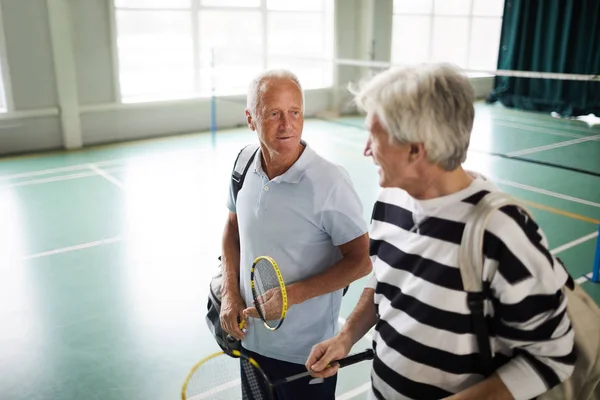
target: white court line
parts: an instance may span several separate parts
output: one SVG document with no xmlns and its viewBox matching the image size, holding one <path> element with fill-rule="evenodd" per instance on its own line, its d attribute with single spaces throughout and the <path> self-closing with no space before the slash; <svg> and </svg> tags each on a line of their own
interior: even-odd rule
<svg viewBox="0 0 600 400">
<path fill-rule="evenodd" d="M 197 395 L 190 397 L 190 400 L 198 400 L 206 398 L 210 396 L 218 393 L 225 390 L 241 385 L 241 379 L 235 379 L 230 381 L 210 389 Z"/>
<path fill-rule="evenodd" d="M 42 184 L 61 181 L 83 178 L 97 176 L 97 172 L 93 171 L 84 172 L 73 174 L 55 176 L 47 178 L 43 178 L 24 181 L 22 181 L 5 185 L 0 185 L 0 190 L 8 189 L 10 188 L 19 187 Z M 116 167 L 104 171 L 111 172 L 122 171 L 125 167 Z"/>
<path fill-rule="evenodd" d="M 589 273 L 576 279 L 575 281 L 577 284 L 581 284 L 588 280 L 592 278 L 592 272 Z"/>
<path fill-rule="evenodd" d="M 81 244 L 48 251 L 25 256 L 23 260 L 28 260 L 69 252 L 95 247 L 112 243 L 123 240 L 121 236 L 114 237 Z"/>
<path fill-rule="evenodd" d="M 491 181 L 525 190 L 542 194 L 561 199 L 582 204 L 594 207 L 600 208 L 600 204 L 590 201 L 566 195 L 535 187 L 506 180 L 492 177 L 490 177 Z"/>
<path fill-rule="evenodd" d="M 600 138 L 600 135 L 596 135 L 594 136 L 589 136 L 567 141 L 541 146 L 530 148 L 508 153 L 505 155 L 508 157 L 512 157 L 519 156 L 536 153 L 548 150 L 569 146 L 575 144 L 596 140 Z"/>
<path fill-rule="evenodd" d="M 67 172 L 90 168 L 90 163 L 80 164 L 64 167 L 33 171 L 8 175 L 0 176 L 0 181 L 5 180 L 10 180 L 30 177 L 47 175 L 59 172 Z M 117 159 L 102 161 L 95 163 L 95 165 L 100 166 L 104 166 L 113 164 L 117 164 L 127 160 L 125 157 L 121 159 Z"/>
<path fill-rule="evenodd" d="M 90 164 L 89 167 L 91 169 L 99 175 L 103 177 L 118 187 L 123 190 L 125 190 L 125 186 L 123 182 L 120 181 L 116 178 L 105 171 L 98 167 L 94 164 Z"/>
<path fill-rule="evenodd" d="M 550 130 L 542 130 L 533 126 L 527 126 L 502 122 L 496 122 L 493 126 L 512 128 L 525 132 L 537 133 L 539 134 L 557 136 L 561 137 L 578 138 L 589 137 L 589 135 L 572 133 L 558 132 L 554 132 Z M 474 126 L 474 134 L 477 134 L 476 129 Z"/>
<path fill-rule="evenodd" d="M 354 389 L 344 393 L 341 395 L 336 397 L 336 400 L 348 400 L 368 391 L 371 387 L 371 383 L 370 381 Z"/>
<path fill-rule="evenodd" d="M 558 247 L 552 250 L 551 249 L 551 254 L 555 255 L 560 253 L 571 248 L 588 241 L 598 236 L 598 231 L 592 233 L 574 240 Z"/>
</svg>

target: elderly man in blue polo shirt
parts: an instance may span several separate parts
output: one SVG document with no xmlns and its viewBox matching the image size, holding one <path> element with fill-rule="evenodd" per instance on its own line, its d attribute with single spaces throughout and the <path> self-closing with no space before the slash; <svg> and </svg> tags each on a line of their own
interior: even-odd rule
<svg viewBox="0 0 600 400">
<path fill-rule="evenodd" d="M 370 273 L 369 241 L 361 203 L 345 170 L 321 157 L 302 138 L 304 118 L 304 97 L 300 82 L 294 74 L 285 69 L 263 72 L 253 80 L 249 87 L 246 113 L 248 125 L 258 136 L 260 147 L 235 201 L 231 194 L 227 203 L 229 211 L 223 235 L 223 276 L 221 324 L 226 332 L 241 340 L 244 350 L 254 357 L 272 379 L 307 371 L 304 365 L 313 345 L 336 335 L 343 288 L 352 282 Z M 286 282 L 289 307 L 285 322 L 276 332 L 265 329 L 253 306 L 249 280 L 249 269 L 254 259 L 261 255 L 270 255 L 277 261 Z M 277 399 L 335 399 L 336 376 L 317 384 L 309 384 L 310 377 L 277 387 Z M 237 325 L 238 318 L 247 320 L 245 334 Z"/>
</svg>

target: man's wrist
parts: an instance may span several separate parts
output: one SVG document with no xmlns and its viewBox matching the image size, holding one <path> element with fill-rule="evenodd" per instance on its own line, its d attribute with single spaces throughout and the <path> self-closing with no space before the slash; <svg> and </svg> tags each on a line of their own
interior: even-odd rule
<svg viewBox="0 0 600 400">
<path fill-rule="evenodd" d="M 347 351 L 348 352 L 351 350 L 354 345 L 353 335 L 350 331 L 346 329 L 342 329 L 337 335 L 338 339 Z"/>
<path fill-rule="evenodd" d="M 299 304 L 306 301 L 304 287 L 302 282 L 296 282 L 286 287 L 287 303 L 288 301 L 288 308 L 294 305 Z"/>
</svg>

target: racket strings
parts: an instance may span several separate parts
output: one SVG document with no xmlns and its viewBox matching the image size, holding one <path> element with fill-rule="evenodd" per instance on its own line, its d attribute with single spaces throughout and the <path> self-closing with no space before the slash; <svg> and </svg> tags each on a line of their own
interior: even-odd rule
<svg viewBox="0 0 600 400">
<path fill-rule="evenodd" d="M 222 354 L 204 360 L 188 379 L 184 391 L 186 400 L 237 400 L 241 399 L 248 400 L 272 400 L 269 384 L 257 368 L 244 358 L 235 358 Z"/>
<path fill-rule="evenodd" d="M 218 355 L 202 362 L 189 378 L 185 391 L 185 398 L 196 400 L 204 399 L 211 400 L 228 400 L 239 399 L 241 396 L 241 390 L 239 366 L 239 360 L 223 355 Z"/>
<path fill-rule="evenodd" d="M 267 382 L 264 380 L 263 375 L 259 373 L 255 367 L 251 365 L 249 361 L 241 358 L 241 384 L 242 386 L 243 400 L 267 400 L 272 398 L 268 394 L 269 387 Z"/>
<path fill-rule="evenodd" d="M 265 307 L 267 296 L 263 297 L 269 290 L 273 289 L 280 288 L 280 283 L 276 272 L 271 262 L 265 259 L 260 259 L 255 266 L 254 277 L 257 304 L 255 305 L 266 319 L 266 323 L 271 327 L 277 326 L 281 318 L 282 304 L 278 304 L 277 310 L 272 308 L 268 309 Z"/>
</svg>

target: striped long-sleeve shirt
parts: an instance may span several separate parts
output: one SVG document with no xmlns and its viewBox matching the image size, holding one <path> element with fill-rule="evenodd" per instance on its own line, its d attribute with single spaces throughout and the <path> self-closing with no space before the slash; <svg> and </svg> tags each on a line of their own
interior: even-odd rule
<svg viewBox="0 0 600 400">
<path fill-rule="evenodd" d="M 376 352 L 372 373 L 372 399 L 440 399 L 461 391 L 482 380 L 476 340 L 458 265 L 458 253 L 465 222 L 474 205 L 485 193 L 499 189 L 479 176 L 468 188 L 448 196 L 424 201 L 416 200 L 400 189 L 383 189 L 373 209 L 371 233 L 371 253 L 375 272 L 369 284 L 375 291 L 375 302 L 378 314 L 374 344 Z M 574 335 L 566 311 L 566 298 L 561 289 L 569 277 L 563 266 L 548 250 L 546 240 L 538 225 L 514 207 L 506 207 L 492 215 L 488 223 L 484 243 L 484 280 L 489 287 L 492 299 L 485 305 L 494 363 L 501 378 L 515 399 L 532 399 L 570 376 L 575 362 Z"/>
</svg>

